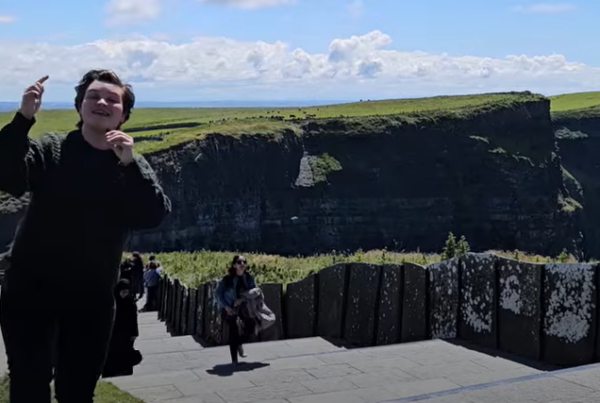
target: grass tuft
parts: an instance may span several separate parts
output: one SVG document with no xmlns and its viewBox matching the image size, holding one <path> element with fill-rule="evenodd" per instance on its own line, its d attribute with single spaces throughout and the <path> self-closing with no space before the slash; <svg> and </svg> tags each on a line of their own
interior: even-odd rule
<svg viewBox="0 0 600 403">
<path fill-rule="evenodd" d="M 119 389 L 111 383 L 101 381 L 97 383 L 96 394 L 94 401 L 96 403 L 144 403 L 142 400 L 138 399 L 127 393 Z M 9 403 L 9 380 L 8 376 L 0 377 L 0 403 Z M 57 403 L 54 399 L 52 403 Z"/>
</svg>

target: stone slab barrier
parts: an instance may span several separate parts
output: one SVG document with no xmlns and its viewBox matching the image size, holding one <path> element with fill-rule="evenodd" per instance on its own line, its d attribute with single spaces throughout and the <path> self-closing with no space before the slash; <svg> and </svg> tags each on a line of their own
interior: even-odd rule
<svg viewBox="0 0 600 403">
<path fill-rule="evenodd" d="M 411 342 L 429 339 L 458 339 L 486 348 L 559 366 L 576 366 L 600 361 L 600 333 L 598 329 L 599 265 L 587 263 L 560 263 L 537 264 L 514 260 L 487 253 L 469 253 L 463 256 L 425 266 L 412 263 L 394 264 L 347 263 L 330 266 L 297 282 L 285 285 L 275 283 L 261 284 L 267 304 L 277 315 L 277 323 L 258 337 L 256 342 L 318 336 L 347 345 L 360 347 Z M 215 295 L 217 281 L 211 281 L 192 289 L 164 274 L 160 279 L 158 315 L 173 335 L 192 335 L 208 346 L 228 343 Z"/>
</svg>

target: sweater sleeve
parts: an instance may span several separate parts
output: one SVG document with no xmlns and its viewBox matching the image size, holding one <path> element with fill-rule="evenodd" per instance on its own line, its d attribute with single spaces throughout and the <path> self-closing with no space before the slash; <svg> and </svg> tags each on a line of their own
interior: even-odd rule
<svg viewBox="0 0 600 403">
<path fill-rule="evenodd" d="M 5 125 L 0 131 L 0 190 L 10 194 L 15 197 L 21 197 L 24 193 L 35 190 L 41 181 L 44 167 L 44 158 L 43 147 L 41 143 L 28 137 L 29 131 L 35 122 L 35 118 L 30 120 L 26 118 L 20 113 L 16 113 L 11 122 Z"/>
<path fill-rule="evenodd" d="M 134 230 L 143 229 L 150 229 L 158 226 L 171 211 L 171 201 L 165 194 L 159 183 L 154 171 L 144 157 L 140 155 L 136 155 L 134 161 L 126 166 L 122 167 L 124 191 L 124 203 L 128 208 L 124 212 L 125 216 L 123 218 L 126 224 L 129 228 Z"/>
</svg>

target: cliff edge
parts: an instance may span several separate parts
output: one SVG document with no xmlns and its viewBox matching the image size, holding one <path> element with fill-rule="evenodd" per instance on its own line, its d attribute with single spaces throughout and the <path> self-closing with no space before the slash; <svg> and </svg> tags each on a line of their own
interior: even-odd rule
<svg viewBox="0 0 600 403">
<path fill-rule="evenodd" d="M 573 188 L 577 188 L 578 198 L 580 202 L 584 207 L 582 219 L 582 231 L 584 235 L 584 242 L 581 247 L 585 255 L 590 258 L 600 258 L 600 229 L 597 224 L 600 220 L 600 157 L 597 152 L 600 148 L 600 106 L 553 113 L 553 124 L 562 164 L 568 174 L 567 181 Z"/>
<path fill-rule="evenodd" d="M 516 249 L 554 256 L 565 249 L 579 256 L 583 247 L 582 214 L 584 201 L 575 183 L 571 183 L 558 155 L 550 113 L 550 100 L 528 93 L 510 93 L 505 100 L 448 108 L 442 99 L 438 110 L 357 117 L 291 118 L 277 132 L 236 135 L 212 133 L 146 153 L 173 202 L 173 213 L 159 229 L 133 234 L 129 248 L 140 250 L 195 250 L 199 249 L 260 251 L 283 254 L 306 254 L 330 251 L 381 248 L 401 250 L 439 251 L 449 231 L 466 236 L 474 250 L 497 249 Z M 14 206 L 13 213 L 0 215 L 0 242 L 7 243 L 23 210 Z M 17 205 L 14 199 L 4 202 L 4 208 Z"/>
</svg>

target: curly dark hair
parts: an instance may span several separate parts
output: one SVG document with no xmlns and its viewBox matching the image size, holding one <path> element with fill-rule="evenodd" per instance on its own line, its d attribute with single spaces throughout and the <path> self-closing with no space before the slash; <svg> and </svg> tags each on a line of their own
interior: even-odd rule
<svg viewBox="0 0 600 403">
<path fill-rule="evenodd" d="M 119 86 L 124 90 L 123 99 L 123 105 L 124 123 L 129 119 L 135 104 L 135 96 L 131 85 L 122 81 L 114 71 L 107 69 L 94 69 L 89 71 L 84 75 L 75 88 L 76 92 L 75 103 L 75 108 L 79 113 L 86 92 L 91 83 L 95 81 L 98 81 Z M 80 118 L 76 126 L 79 130 L 82 128 L 83 122 Z"/>
</svg>

